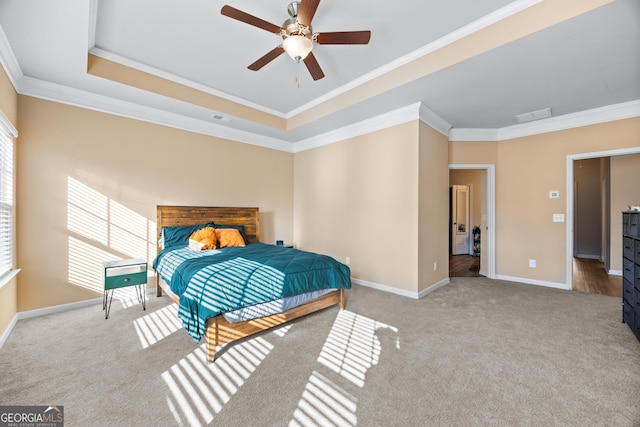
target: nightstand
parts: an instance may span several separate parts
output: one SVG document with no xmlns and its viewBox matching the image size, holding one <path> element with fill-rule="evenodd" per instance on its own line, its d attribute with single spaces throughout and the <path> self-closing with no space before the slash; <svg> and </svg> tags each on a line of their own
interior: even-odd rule
<svg viewBox="0 0 640 427">
<path fill-rule="evenodd" d="M 143 259 L 127 259 L 121 260 L 103 262 L 104 293 L 103 294 L 103 309 L 105 312 L 105 319 L 108 319 L 113 293 L 115 289 L 131 286 L 135 286 L 138 300 L 142 304 L 143 310 L 146 310 L 146 305 L 145 296 L 147 280 L 147 261 Z"/>
</svg>

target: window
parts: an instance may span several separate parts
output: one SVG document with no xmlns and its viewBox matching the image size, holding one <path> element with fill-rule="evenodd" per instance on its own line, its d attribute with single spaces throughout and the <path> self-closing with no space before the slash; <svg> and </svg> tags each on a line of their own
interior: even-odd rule
<svg viewBox="0 0 640 427">
<path fill-rule="evenodd" d="M 14 128 L 0 111 L 0 276 L 4 275 L 12 269 L 13 239 L 14 230 L 13 229 L 14 199 L 13 148 L 13 139 L 17 134 Z"/>
</svg>

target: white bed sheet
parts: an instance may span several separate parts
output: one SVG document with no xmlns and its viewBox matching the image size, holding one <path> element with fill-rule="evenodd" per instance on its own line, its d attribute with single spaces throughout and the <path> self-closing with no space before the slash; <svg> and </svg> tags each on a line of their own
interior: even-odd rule
<svg viewBox="0 0 640 427">
<path fill-rule="evenodd" d="M 311 300 L 319 297 L 330 292 L 334 292 L 338 289 L 322 289 L 324 290 L 313 291 L 308 293 L 297 295 L 243 308 L 229 312 L 222 313 L 226 320 L 231 323 L 239 322 L 280 313 L 303 304 Z"/>
</svg>

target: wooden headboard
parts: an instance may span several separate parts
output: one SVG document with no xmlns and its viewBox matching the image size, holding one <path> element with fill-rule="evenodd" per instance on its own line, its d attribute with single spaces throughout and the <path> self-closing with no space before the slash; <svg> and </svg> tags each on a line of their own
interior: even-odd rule
<svg viewBox="0 0 640 427">
<path fill-rule="evenodd" d="M 259 208 L 255 207 L 214 207 L 192 206 L 175 206 L 157 205 L 157 236 L 159 236 L 163 226 L 174 226 L 203 224 L 211 221 L 218 224 L 235 225 L 244 225 L 246 237 L 249 242 L 258 242 L 260 238 L 259 215 Z"/>
</svg>

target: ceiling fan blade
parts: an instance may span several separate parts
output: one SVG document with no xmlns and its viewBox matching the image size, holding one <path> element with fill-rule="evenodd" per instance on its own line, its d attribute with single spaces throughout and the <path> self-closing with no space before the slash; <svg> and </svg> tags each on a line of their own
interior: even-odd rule
<svg viewBox="0 0 640 427">
<path fill-rule="evenodd" d="M 298 10 L 298 14 L 297 19 L 300 24 L 304 26 L 310 26 L 311 22 L 319 4 L 320 0 L 301 0 Z"/>
<path fill-rule="evenodd" d="M 257 71 L 282 54 L 284 50 L 282 46 L 278 46 L 260 58 L 250 65 L 248 67 L 250 70 Z"/>
<path fill-rule="evenodd" d="M 367 30 L 365 31 L 332 32 L 320 33 L 314 34 L 314 40 L 319 44 L 368 44 L 371 36 L 371 31 Z"/>
<path fill-rule="evenodd" d="M 240 21 L 257 27 L 276 34 L 281 34 L 281 27 L 263 20 L 247 13 L 239 10 L 227 5 L 224 5 L 221 10 L 221 14 Z"/>
<path fill-rule="evenodd" d="M 311 51 L 304 60 L 304 62 L 313 79 L 313 80 L 317 80 L 321 79 L 325 76 L 316 59 Z"/>
</svg>

